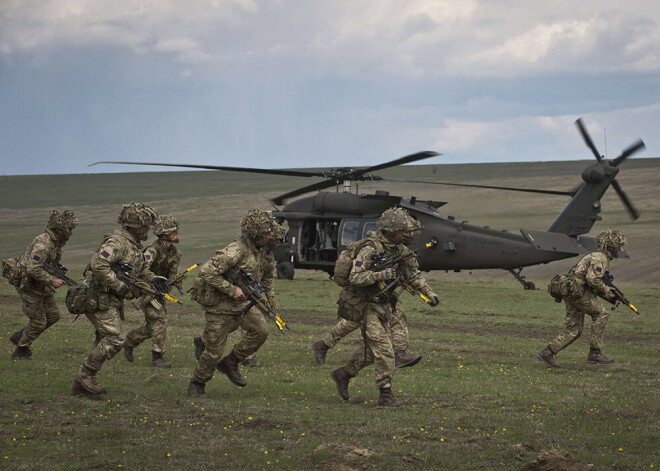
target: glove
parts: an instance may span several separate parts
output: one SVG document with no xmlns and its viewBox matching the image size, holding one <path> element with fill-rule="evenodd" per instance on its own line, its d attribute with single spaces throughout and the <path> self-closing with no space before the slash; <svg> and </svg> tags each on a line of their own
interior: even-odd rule
<svg viewBox="0 0 660 471">
<path fill-rule="evenodd" d="M 166 278 L 161 276 L 155 276 L 152 281 L 152 283 L 155 289 L 160 292 L 164 293 L 168 293 L 171 291 L 171 287 L 168 282 Z"/>
<path fill-rule="evenodd" d="M 116 291 L 118 297 L 128 300 L 134 299 L 140 297 L 142 294 L 138 287 L 130 286 L 123 282 L 122 281 L 120 287 Z"/>
<path fill-rule="evenodd" d="M 435 293 L 431 292 L 429 296 L 427 296 L 429 299 L 429 304 L 431 307 L 435 307 L 439 305 L 440 300 L 438 296 Z"/>
<path fill-rule="evenodd" d="M 383 281 L 388 280 L 396 279 L 398 276 L 398 272 L 396 268 L 392 267 L 391 267 L 376 273 L 376 279 Z"/>
</svg>

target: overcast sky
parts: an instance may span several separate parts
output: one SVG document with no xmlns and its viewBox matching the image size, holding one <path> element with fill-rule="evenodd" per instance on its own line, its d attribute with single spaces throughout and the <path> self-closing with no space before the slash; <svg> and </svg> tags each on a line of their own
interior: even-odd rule
<svg viewBox="0 0 660 471">
<path fill-rule="evenodd" d="M 573 122 L 582 116 L 600 152 L 612 158 L 640 136 L 649 148 L 636 156 L 660 156 L 660 10 L 652 0 L 596 0 L 535 2 L 511 0 L 291 0 L 190 0 L 1 0 L 0 11 L 0 174 L 22 174 L 136 171 L 142 167 L 86 166 L 97 160 L 173 162 L 277 168 L 373 165 L 422 150 L 434 150 L 444 155 L 427 163 L 451 163 L 591 159 Z"/>
</svg>

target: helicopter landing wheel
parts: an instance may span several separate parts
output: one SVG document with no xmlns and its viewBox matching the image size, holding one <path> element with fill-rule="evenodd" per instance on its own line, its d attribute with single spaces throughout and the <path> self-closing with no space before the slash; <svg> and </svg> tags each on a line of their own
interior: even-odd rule
<svg viewBox="0 0 660 471">
<path fill-rule="evenodd" d="M 532 282 L 525 282 L 524 287 L 525 290 L 535 290 L 535 284 Z"/>
<path fill-rule="evenodd" d="M 277 264 L 276 270 L 278 279 L 293 279 L 294 275 L 294 267 L 292 263 L 288 261 L 284 261 Z"/>
</svg>

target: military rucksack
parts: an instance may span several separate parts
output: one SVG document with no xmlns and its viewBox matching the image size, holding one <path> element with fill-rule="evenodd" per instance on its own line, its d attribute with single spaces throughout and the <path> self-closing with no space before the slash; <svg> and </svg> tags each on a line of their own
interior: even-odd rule
<svg viewBox="0 0 660 471">
<path fill-rule="evenodd" d="M 10 258 L 8 259 L 2 259 L 2 276 L 7 279 L 10 284 L 15 286 L 19 286 L 21 282 L 22 278 L 22 273 L 20 268 L 18 265 L 18 258 Z"/>
<path fill-rule="evenodd" d="M 335 261 L 334 273 L 332 278 L 335 283 L 342 287 L 346 287 L 350 285 L 349 278 L 353 264 L 353 262 L 360 250 L 367 245 L 371 245 L 378 251 L 382 251 L 383 249 L 381 242 L 374 238 L 368 237 L 368 238 L 353 242 L 347 246 L 347 248 L 340 253 L 336 262 Z"/>
<path fill-rule="evenodd" d="M 584 289 L 572 274 L 566 275 L 555 275 L 551 280 L 547 288 L 549 293 L 555 300 L 555 302 L 559 303 L 564 299 L 576 299 L 584 295 Z"/>
</svg>

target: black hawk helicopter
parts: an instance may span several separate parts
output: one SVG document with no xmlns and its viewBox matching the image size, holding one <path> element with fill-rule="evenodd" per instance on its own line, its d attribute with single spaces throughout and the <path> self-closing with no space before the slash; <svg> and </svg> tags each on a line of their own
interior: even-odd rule
<svg viewBox="0 0 660 471">
<path fill-rule="evenodd" d="M 361 169 L 341 168 L 319 171 L 249 168 L 186 164 L 113 161 L 103 161 L 92 164 L 119 164 L 164 166 L 246 172 L 303 177 L 320 177 L 325 180 L 282 194 L 271 201 L 279 207 L 288 199 L 314 191 L 319 193 L 289 203 L 273 213 L 274 219 L 289 226 L 285 238 L 274 253 L 277 264 L 277 277 L 283 279 L 293 279 L 295 268 L 321 270 L 332 274 L 338 254 L 349 244 L 364 237 L 368 231 L 377 229 L 377 220 L 383 211 L 394 206 L 403 207 L 425 227 L 410 248 L 418 251 L 419 266 L 422 271 L 441 270 L 506 269 L 527 289 L 535 289 L 534 283 L 525 280 L 521 272 L 524 267 L 568 258 L 596 250 L 595 238 L 583 236 L 600 220 L 601 198 L 610 186 L 614 188 L 634 220 L 640 216 L 615 179 L 621 163 L 634 153 L 646 148 L 641 140 L 636 141 L 612 161 L 602 158 L 579 118 L 576 124 L 585 142 L 597 160 L 582 171 L 583 184 L 572 191 L 557 191 L 431 181 L 392 179 L 376 176 L 372 172 L 441 155 L 431 151 L 420 152 L 385 163 Z M 402 198 L 379 190 L 372 194 L 357 194 L 357 184 L 361 181 L 392 181 L 469 187 L 571 196 L 571 201 L 546 231 L 520 229 L 520 235 L 457 221 L 452 216 L 444 216 L 438 210 L 445 202 Z M 335 186 L 336 192 L 320 191 Z M 624 251 L 619 257 L 630 258 Z"/>
</svg>

